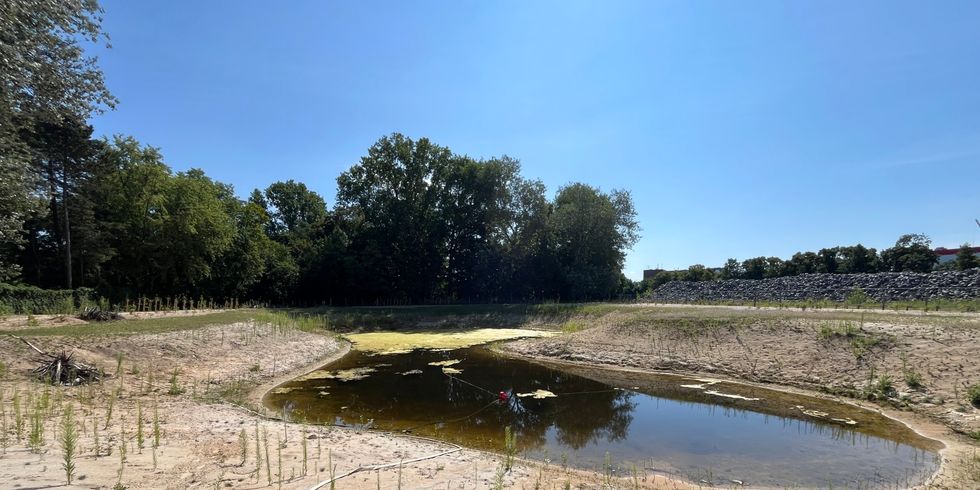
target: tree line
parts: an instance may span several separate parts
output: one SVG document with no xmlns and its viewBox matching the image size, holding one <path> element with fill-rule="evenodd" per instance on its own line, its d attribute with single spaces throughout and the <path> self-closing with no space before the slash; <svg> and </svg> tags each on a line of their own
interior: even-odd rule
<svg viewBox="0 0 980 490">
<path fill-rule="evenodd" d="M 300 181 L 276 182 L 241 199 L 230 185 L 216 181 L 197 168 L 177 173 L 164 163 L 160 151 L 128 137 L 92 139 L 92 127 L 68 119 L 59 124 L 37 123 L 23 137 L 32 151 L 31 169 L 38 177 L 27 191 L 40 205 L 26 215 L 21 227 L 21 245 L 5 249 L 4 261 L 19 274 L 7 278 L 46 288 L 89 287 L 115 299 L 140 295 L 255 298 L 278 303 L 363 304 L 381 302 L 584 300 L 616 296 L 624 282 L 621 271 L 626 250 L 637 240 L 636 216 L 629 193 L 622 191 L 603 192 L 580 182 L 562 187 L 549 202 L 542 182 L 521 177 L 519 161 L 506 157 L 476 160 L 421 138 L 416 140 L 397 134 L 380 138 L 360 161 L 337 178 L 337 199 L 333 208 Z"/>
<path fill-rule="evenodd" d="M 954 260 L 938 266 L 938 257 L 932 248 L 930 238 L 923 234 L 907 234 L 901 236 L 892 247 L 881 251 L 861 245 L 830 247 L 816 251 L 797 252 L 789 260 L 761 256 L 740 261 L 731 257 L 720 269 L 712 269 L 700 264 L 693 265 L 684 270 L 661 272 L 645 281 L 644 288 L 655 288 L 669 281 L 705 281 L 721 279 L 765 279 L 813 273 L 843 274 L 889 272 L 929 272 L 936 269 L 955 270 L 965 270 L 980 267 L 980 261 L 969 244 L 962 244 Z"/>
</svg>

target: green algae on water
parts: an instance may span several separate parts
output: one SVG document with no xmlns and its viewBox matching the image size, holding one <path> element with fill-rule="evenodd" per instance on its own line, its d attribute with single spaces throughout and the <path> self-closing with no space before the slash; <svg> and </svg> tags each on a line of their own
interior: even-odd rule
<svg viewBox="0 0 980 490">
<path fill-rule="evenodd" d="M 555 336 L 556 332 L 526 329 L 509 329 L 485 328 L 471 330 L 445 331 L 391 332 L 376 332 L 352 334 L 346 336 L 354 345 L 357 350 L 372 354 L 387 354 L 406 353 L 418 349 L 441 350 L 450 350 L 469 347 L 496 341 L 523 338 Z"/>
</svg>

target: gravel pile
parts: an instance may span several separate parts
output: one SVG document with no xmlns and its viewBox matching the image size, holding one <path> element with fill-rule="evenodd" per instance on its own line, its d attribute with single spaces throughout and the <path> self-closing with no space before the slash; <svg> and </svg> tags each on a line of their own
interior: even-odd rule
<svg viewBox="0 0 980 490">
<path fill-rule="evenodd" d="M 809 299 L 843 301 L 858 287 L 870 298 L 877 301 L 890 300 L 955 299 L 967 299 L 980 297 L 980 268 L 967 271 L 946 271 L 926 273 L 824 274 L 808 274 L 770 279 L 754 280 L 739 279 L 696 282 L 674 281 L 665 284 L 654 291 L 649 299 L 664 302 L 682 302 L 712 300 L 805 300 Z"/>
</svg>

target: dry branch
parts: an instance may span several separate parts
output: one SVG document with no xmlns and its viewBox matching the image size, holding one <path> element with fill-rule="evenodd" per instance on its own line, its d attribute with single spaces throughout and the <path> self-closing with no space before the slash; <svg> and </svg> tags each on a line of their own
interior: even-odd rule
<svg viewBox="0 0 980 490">
<path fill-rule="evenodd" d="M 101 372 L 96 368 L 81 362 L 75 359 L 73 353 L 62 352 L 55 355 L 50 354 L 42 350 L 26 339 L 13 335 L 7 335 L 23 342 L 36 352 L 41 358 L 36 361 L 40 365 L 31 371 L 36 377 L 50 384 L 74 385 L 101 380 L 103 376 Z"/>
</svg>

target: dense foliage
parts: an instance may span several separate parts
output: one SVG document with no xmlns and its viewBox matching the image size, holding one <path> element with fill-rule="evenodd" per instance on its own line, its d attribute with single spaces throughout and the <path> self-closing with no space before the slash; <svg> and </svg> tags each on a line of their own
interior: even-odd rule
<svg viewBox="0 0 980 490">
<path fill-rule="evenodd" d="M 635 212 L 627 191 L 604 193 L 583 183 L 565 186 L 550 203 L 542 183 L 521 177 L 519 161 L 506 157 L 480 160 L 458 155 L 425 139 L 413 140 L 399 134 L 381 138 L 359 162 L 338 178 L 337 206 L 331 210 L 321 197 L 298 181 L 277 182 L 240 200 L 229 185 L 211 179 L 198 169 L 174 173 L 157 150 L 126 137 L 93 141 L 91 128 L 72 119 L 59 124 L 38 124 L 32 130 L 33 168 L 41 177 L 28 192 L 45 200 L 23 223 L 24 247 L 10 248 L 5 260 L 20 266 L 20 281 L 47 288 L 91 287 L 116 300 L 141 296 L 259 299 L 281 304 L 348 304 L 605 299 L 621 293 L 624 253 L 638 239 Z"/>
<path fill-rule="evenodd" d="M 43 289 L 32 286 L 22 285 L 12 285 L 0 283 L 0 314 L 31 314 L 43 312 L 52 313 L 70 313 L 86 305 L 94 304 L 94 291 L 87 288 L 80 288 L 73 290 L 59 290 Z"/>
</svg>

